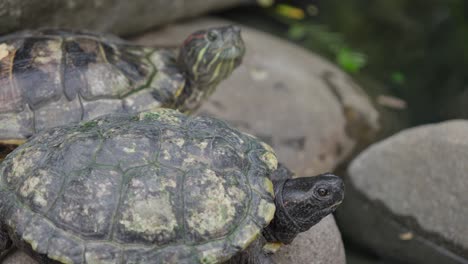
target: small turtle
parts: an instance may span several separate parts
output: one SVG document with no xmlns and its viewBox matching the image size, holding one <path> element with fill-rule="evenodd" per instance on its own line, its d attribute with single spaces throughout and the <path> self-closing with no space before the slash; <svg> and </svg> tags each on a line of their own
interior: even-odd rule
<svg viewBox="0 0 468 264">
<path fill-rule="evenodd" d="M 236 130 L 219 120 L 206 117 L 189 117 L 171 109 L 160 109 L 133 115 L 106 115 L 90 121 L 49 129 L 37 134 L 6 157 L 0 166 L 0 254 L 4 255 L 13 245 L 27 252 L 41 263 L 215 263 L 273 263 L 265 251 L 273 243 L 290 243 L 298 233 L 308 229 L 334 210 L 343 199 L 344 187 L 341 179 L 331 174 L 292 179 L 287 169 L 277 167 L 276 155 L 269 146 L 255 138 Z"/>
<path fill-rule="evenodd" d="M 239 28 L 235 26 L 228 26 L 198 31 L 191 34 L 179 48 L 146 47 L 128 43 L 114 36 L 88 32 L 45 29 L 37 31 L 25 31 L 0 37 L 0 145 L 17 145 L 33 134 L 42 129 L 93 118 L 105 114 L 116 112 L 132 113 L 161 107 L 176 108 L 184 112 L 191 112 L 198 108 L 202 100 L 211 94 L 219 83 L 230 75 L 233 70 L 240 64 L 245 51 Z"/>
</svg>

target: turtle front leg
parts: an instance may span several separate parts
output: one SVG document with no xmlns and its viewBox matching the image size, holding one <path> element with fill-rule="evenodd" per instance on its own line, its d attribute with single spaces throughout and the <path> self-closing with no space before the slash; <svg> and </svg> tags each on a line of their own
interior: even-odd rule
<svg viewBox="0 0 468 264">
<path fill-rule="evenodd" d="M 7 232 L 4 228 L 0 226 L 0 264 L 6 256 L 10 253 L 13 248 L 13 243 Z"/>
<path fill-rule="evenodd" d="M 263 247 L 265 243 L 265 239 L 263 237 L 258 239 L 251 244 L 247 249 L 239 253 L 228 261 L 223 264 L 277 264 L 270 256 L 270 255 L 264 252 Z"/>
</svg>

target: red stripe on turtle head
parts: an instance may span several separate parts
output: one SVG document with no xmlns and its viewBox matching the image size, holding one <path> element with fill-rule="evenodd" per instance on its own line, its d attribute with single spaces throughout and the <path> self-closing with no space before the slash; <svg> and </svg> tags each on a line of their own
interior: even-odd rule
<svg viewBox="0 0 468 264">
<path fill-rule="evenodd" d="M 202 33 L 195 33 L 189 36 L 183 43 L 184 46 L 191 42 L 194 39 L 200 39 L 204 38 L 206 33 L 204 32 Z"/>
</svg>

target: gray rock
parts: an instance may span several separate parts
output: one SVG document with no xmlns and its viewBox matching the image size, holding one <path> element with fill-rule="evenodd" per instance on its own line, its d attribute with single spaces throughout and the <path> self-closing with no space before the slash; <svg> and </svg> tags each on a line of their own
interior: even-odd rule
<svg viewBox="0 0 468 264">
<path fill-rule="evenodd" d="M 353 161 L 349 169 L 349 176 L 347 180 L 347 196 L 342 206 L 338 211 L 339 224 L 344 235 L 354 242 L 371 250 L 384 257 L 401 261 L 405 263 L 422 263 L 426 264 L 439 263 L 468 263 L 468 189 L 468 120 L 458 120 L 432 125 L 428 125 L 406 130 L 370 147 Z"/>
<path fill-rule="evenodd" d="M 16 251 L 12 253 L 1 263 L 4 264 L 37 264 L 37 262 L 24 253 L 19 251 Z"/>
<path fill-rule="evenodd" d="M 169 0 L 154 0 L 150 1 L 144 0 L 61 0 L 30 0 L 26 1 L 14 0 L 0 0 L 0 34 L 16 30 L 50 26 L 58 27 L 81 28 L 103 31 L 110 31 L 120 34 L 133 34 L 147 30 L 152 27 L 170 22 L 178 19 L 196 16 L 206 12 L 254 2 L 253 0 Z"/>
<path fill-rule="evenodd" d="M 341 239 L 337 239 L 341 236 L 334 219 L 333 216 L 328 216 L 308 231 L 299 235 L 290 245 L 284 246 L 275 254 L 273 258 L 277 263 L 282 264 L 294 263 L 295 264 L 344 264 L 346 263 L 343 245 Z"/>
<path fill-rule="evenodd" d="M 242 35 L 246 43 L 247 51 L 244 61 L 228 80 L 224 81 L 206 104 L 201 109 L 200 113 L 215 116 L 226 120 L 240 129 L 257 136 L 271 144 L 278 154 L 279 159 L 301 176 L 312 175 L 332 170 L 343 160 L 347 158 L 356 145 L 371 138 L 378 128 L 378 114 L 371 104 L 368 98 L 350 78 L 336 67 L 322 58 L 290 43 L 254 29 L 243 27 Z M 205 18 L 170 26 L 137 39 L 138 43 L 170 45 L 180 43 L 187 34 L 199 28 L 230 23 L 224 20 Z"/>
</svg>

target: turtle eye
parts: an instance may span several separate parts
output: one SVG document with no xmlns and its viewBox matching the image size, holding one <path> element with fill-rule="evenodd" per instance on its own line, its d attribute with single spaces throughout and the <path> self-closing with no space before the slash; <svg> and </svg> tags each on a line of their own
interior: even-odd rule
<svg viewBox="0 0 468 264">
<path fill-rule="evenodd" d="M 328 195 L 329 193 L 329 191 L 327 189 L 323 188 L 319 188 L 317 191 L 317 192 L 319 195 L 319 196 L 323 197 Z"/>
<path fill-rule="evenodd" d="M 209 31 L 207 35 L 207 39 L 212 42 L 213 41 L 215 41 L 218 37 L 218 35 L 213 31 Z"/>
</svg>

